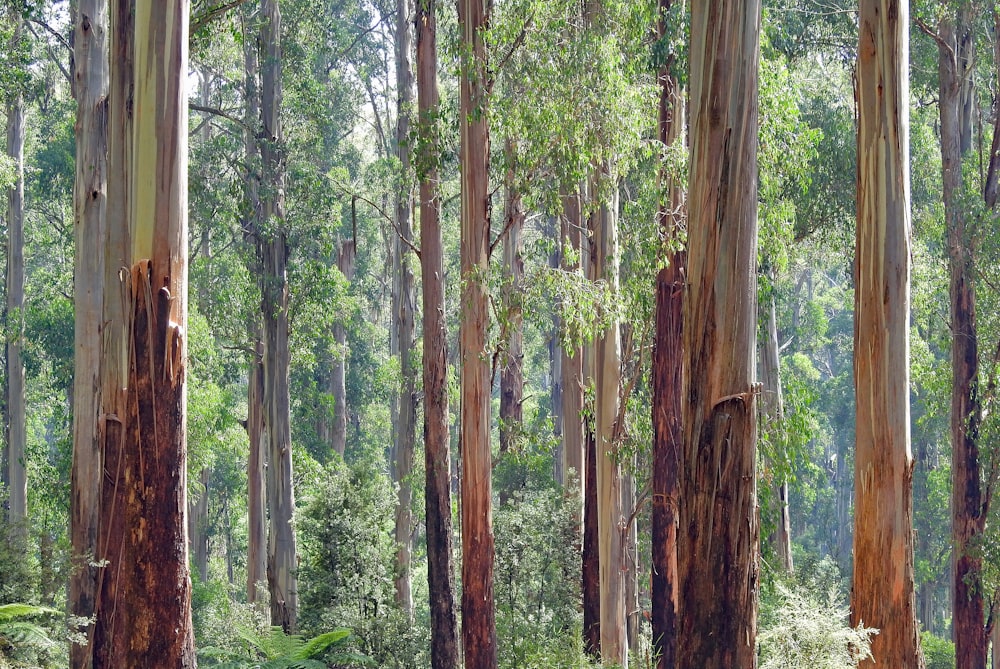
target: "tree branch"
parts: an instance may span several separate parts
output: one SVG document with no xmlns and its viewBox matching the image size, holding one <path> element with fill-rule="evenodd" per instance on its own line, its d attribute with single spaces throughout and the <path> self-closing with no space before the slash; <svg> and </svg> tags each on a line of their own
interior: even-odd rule
<svg viewBox="0 0 1000 669">
<path fill-rule="evenodd" d="M 189 35 L 193 34 L 213 21 L 219 18 L 224 13 L 245 3 L 248 0 L 230 0 L 232 1 L 214 7 L 191 19 L 189 30 Z"/>
<path fill-rule="evenodd" d="M 221 109 L 200 105 L 193 103 L 189 103 L 188 108 L 191 110 L 205 113 L 221 117 L 237 124 L 247 130 L 252 132 L 253 130 L 245 121 Z"/>
<path fill-rule="evenodd" d="M 952 58 L 955 58 L 954 50 L 951 44 L 942 38 L 940 34 L 935 31 L 920 18 L 918 16 L 914 21 L 920 30 L 935 41 L 939 47 L 949 53 Z"/>
<path fill-rule="evenodd" d="M 24 24 L 34 37 L 40 40 L 38 33 L 31 27 L 30 23 L 35 22 L 44 27 L 58 38 L 61 44 L 65 46 L 72 56 L 73 50 L 63 37 L 42 22 L 33 19 Z M 50 43 L 46 39 L 45 43 L 47 52 L 50 58 L 57 66 L 70 85 L 72 85 L 72 76 L 59 58 L 58 59 L 52 50 Z"/>
</svg>

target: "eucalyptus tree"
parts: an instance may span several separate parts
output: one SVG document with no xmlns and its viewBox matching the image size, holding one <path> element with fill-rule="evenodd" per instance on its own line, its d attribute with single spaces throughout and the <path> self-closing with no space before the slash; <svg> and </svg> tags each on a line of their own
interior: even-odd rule
<svg viewBox="0 0 1000 669">
<path fill-rule="evenodd" d="M 106 560 L 92 648 L 95 666 L 196 666 L 191 609 L 191 586 L 188 568 L 186 509 L 187 205 L 187 40 L 189 5 L 183 0 L 139 5 L 135 6 L 133 42 L 135 64 L 133 137 L 135 150 L 131 167 L 130 192 L 123 194 L 131 205 L 128 219 L 113 221 L 108 227 L 131 224 L 131 246 L 123 279 L 127 292 L 125 347 L 133 354 L 128 368 L 126 412 L 115 417 L 119 425 L 119 443 L 104 450 L 106 471 L 115 473 L 106 486 L 100 526 Z M 113 91 L 122 71 L 112 71 Z"/>
<path fill-rule="evenodd" d="M 683 301 L 683 444 L 680 459 L 680 498 L 678 544 L 679 599 L 678 666 L 687 668 L 756 667 L 757 596 L 759 584 L 759 533 L 756 506 L 756 393 L 754 358 L 756 327 L 757 193 L 757 77 L 761 8 L 755 0 L 711 0 L 692 5 L 690 55 L 690 145 L 688 207 L 687 281 Z"/>
<path fill-rule="evenodd" d="M 861 0 L 856 92 L 857 108 L 858 200 L 857 223 L 854 361 L 856 401 L 854 564 L 850 622 L 855 626 L 862 622 L 880 630 L 872 643 L 872 657 L 860 666 L 918 667 L 922 665 L 915 613 L 914 593 L 909 386 L 910 224 L 908 41 L 909 5 L 908 0 Z"/>
</svg>

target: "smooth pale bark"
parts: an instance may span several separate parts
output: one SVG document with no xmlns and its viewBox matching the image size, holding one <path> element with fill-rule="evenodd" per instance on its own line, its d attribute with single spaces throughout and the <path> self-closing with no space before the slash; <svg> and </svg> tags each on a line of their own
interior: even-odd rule
<svg viewBox="0 0 1000 669">
<path fill-rule="evenodd" d="M 458 0 L 458 16 L 462 47 L 467 56 L 462 59 L 460 102 L 461 238 L 460 244 L 462 293 L 459 342 L 461 365 L 461 413 L 462 475 L 461 479 L 462 577 L 462 635 L 466 669 L 487 669 L 497 665 L 494 595 L 494 540 L 492 522 L 492 457 L 490 445 L 490 357 L 487 347 L 487 330 L 489 315 L 489 288 L 488 284 L 490 237 L 488 71 L 484 31 L 488 29 L 493 0 Z"/>
<path fill-rule="evenodd" d="M 104 287 L 104 246 L 108 184 L 107 125 L 109 76 L 107 55 L 108 9 L 106 0 L 80 2 L 76 16 L 74 73 L 77 102 L 76 137 L 76 172 L 74 190 L 74 311 L 73 457 L 71 474 L 70 533 L 72 556 L 69 590 L 69 611 L 79 619 L 90 620 L 95 612 L 98 593 L 98 573 L 102 471 L 102 446 L 99 419 L 101 412 L 101 372 Z M 83 624 L 76 630 L 86 634 L 89 643 L 70 645 L 70 666 L 74 669 L 88 669 L 93 666 L 93 625 Z"/>
<path fill-rule="evenodd" d="M 909 12 L 907 0 L 862 0 L 860 4 L 860 35 L 856 75 L 858 169 L 854 365 L 856 399 L 854 564 L 850 622 L 880 629 L 872 641 L 873 659 L 862 662 L 859 667 L 898 667 L 908 669 L 922 666 L 915 611 L 911 486 L 913 461 L 910 446 L 909 374 L 910 241 L 908 119 L 908 40 Z"/>
<path fill-rule="evenodd" d="M 774 448 L 784 450 L 786 442 L 784 427 L 784 406 L 781 382 L 776 309 L 773 286 L 760 320 L 766 325 L 761 331 L 759 352 L 764 414 L 767 424 L 764 429 L 768 434 Z M 788 574 L 793 573 L 794 569 L 791 549 L 791 532 L 788 499 L 788 484 L 786 480 L 780 480 L 775 486 L 777 509 L 776 529 L 771 539 L 782 570 Z M 776 279 L 772 274 L 770 284 L 775 285 Z"/>
<path fill-rule="evenodd" d="M 449 443 L 449 424 L 444 264 L 437 168 L 438 138 L 435 126 L 439 103 L 437 65 L 435 6 L 434 0 L 420 0 L 417 4 L 415 22 L 417 65 L 416 75 L 419 119 L 424 151 L 417 159 L 417 173 L 420 186 L 420 211 L 423 325 L 423 354 L 425 501 L 428 589 L 431 629 L 431 659 L 433 669 L 452 669 L 460 665 L 459 657 L 452 542 L 451 478 Z"/>
<path fill-rule="evenodd" d="M 23 537 L 27 536 L 27 504 L 28 500 L 26 462 L 25 369 L 22 354 L 24 331 L 24 234 L 25 188 L 24 153 L 25 135 L 25 111 L 23 94 L 19 91 L 12 96 L 7 106 L 7 154 L 14 162 L 15 181 L 7 193 L 7 222 L 6 324 L 7 332 L 6 346 L 7 360 L 6 417 L 7 483 L 9 496 L 8 519 L 16 534 Z M 14 24 L 12 47 L 22 40 L 23 25 L 20 17 L 16 11 L 12 13 Z"/>
<path fill-rule="evenodd" d="M 952 450 L 952 579 L 953 629 L 957 669 L 986 669 L 989 642 L 984 622 L 984 601 L 982 581 L 982 557 L 977 547 L 985 530 L 989 504 L 983 490 L 979 457 L 979 431 L 983 413 L 979 394 L 978 341 L 974 277 L 975 249 L 965 206 L 961 203 L 964 159 L 971 146 L 971 119 L 966 113 L 966 98 L 971 89 L 974 37 L 971 31 L 971 4 L 963 3 L 956 12 L 943 7 L 937 34 L 931 34 L 937 42 L 939 55 L 939 100 L 943 198 L 945 211 L 947 256 L 949 261 L 952 382 L 950 431 Z"/>
<path fill-rule="evenodd" d="M 509 453 L 515 448 L 518 435 L 522 432 L 523 413 L 522 408 L 524 381 L 522 365 L 523 353 L 523 320 L 520 294 L 524 271 L 523 254 L 523 228 L 525 216 L 520 194 L 515 183 L 515 171 L 516 151 L 513 140 L 508 138 L 505 143 L 505 153 L 507 164 L 504 183 L 505 196 L 504 215 L 502 302 L 502 312 L 505 316 L 504 328 L 506 349 L 501 352 L 500 375 L 499 436 L 500 454 Z"/>
<path fill-rule="evenodd" d="M 129 365 L 126 413 L 116 417 L 121 423 L 120 448 L 109 448 L 106 453 L 106 488 L 112 491 L 112 502 L 102 510 L 102 533 L 109 539 L 94 641 L 95 667 L 153 666 L 196 667 L 191 609 L 186 517 L 186 430 L 187 212 L 187 33 L 189 6 L 181 0 L 138 5 L 135 16 L 135 59 L 134 110 L 131 214 L 133 263 L 129 279 Z"/>
<path fill-rule="evenodd" d="M 334 451 L 343 459 L 346 452 L 348 417 L 346 382 L 347 341 L 345 324 L 338 321 L 334 326 L 334 339 L 337 346 L 337 355 L 333 363 L 333 371 L 330 377 L 330 392 L 333 399 L 333 422 L 331 432 L 331 444 Z M 337 267 L 349 283 L 355 277 L 356 239 L 342 241 L 338 250 Z"/>
<path fill-rule="evenodd" d="M 755 377 L 757 221 L 757 78 L 761 9 L 758 0 L 706 0 L 692 5 L 690 63 L 690 156 L 689 165 L 687 279 L 683 310 L 683 449 L 681 456 L 678 555 L 679 589 L 677 666 L 686 669 L 755 668 L 756 662 L 757 603 L 759 583 L 759 534 L 756 487 L 756 381 Z"/>
<path fill-rule="evenodd" d="M 260 284 L 262 304 L 265 431 L 267 435 L 268 459 L 266 492 L 269 524 L 267 577 L 270 594 L 272 623 L 291 633 L 296 630 L 298 608 L 296 539 L 292 522 L 295 507 L 293 485 L 290 414 L 289 288 L 287 270 L 289 251 L 285 227 L 284 192 L 285 185 L 284 144 L 281 119 L 282 97 L 281 15 L 277 0 L 260 0 L 261 136 L 259 146 L 263 176 L 260 194 L 260 220 L 256 231 L 258 256 L 262 268 Z"/>
<path fill-rule="evenodd" d="M 413 198 L 411 179 L 411 150 L 408 136 L 413 95 L 412 69 L 410 60 L 411 38 L 407 0 L 397 0 L 396 15 L 396 40 L 397 112 L 396 147 L 400 163 L 400 181 L 397 187 L 396 220 L 400 238 L 394 239 L 394 323 L 401 377 L 398 400 L 398 421 L 394 426 L 395 432 L 393 477 L 398 486 L 395 520 L 396 564 L 395 585 L 396 601 L 412 622 L 414 614 L 412 587 L 413 520 L 411 475 L 413 466 L 416 416 L 416 371 L 413 360 L 416 297 L 408 243 L 412 238 L 412 220 Z"/>
<path fill-rule="evenodd" d="M 581 347 L 571 348 L 560 346 L 561 362 L 562 435 L 564 464 L 563 469 L 566 476 L 567 494 L 573 501 L 573 519 L 582 539 L 582 529 L 584 513 L 585 451 L 584 426 L 582 415 L 583 407 L 583 351 Z M 583 224 L 579 191 L 564 192 L 562 199 L 563 211 L 560 217 L 560 267 L 564 272 L 578 274 L 582 271 L 580 259 Z"/>
<path fill-rule="evenodd" d="M 208 524 L 209 496 L 211 473 L 210 469 L 203 467 L 198 478 L 198 495 L 189 506 L 189 534 L 193 557 L 194 569 L 198 576 L 200 582 L 204 583 L 208 581 L 209 538 L 207 531 Z"/>
<path fill-rule="evenodd" d="M 601 657 L 605 665 L 615 664 L 627 667 L 628 659 L 625 602 L 625 520 L 622 505 L 622 475 L 617 456 L 618 445 L 617 430 L 621 376 L 621 349 L 618 323 L 615 319 L 594 341 L 595 429 L 598 545 L 599 557 L 600 593 Z M 618 198 L 616 187 L 612 187 L 610 202 L 600 204 L 594 218 L 595 224 L 592 230 L 591 262 L 588 268 L 591 281 L 606 281 L 613 296 L 619 291 L 618 267 L 617 220 Z M 613 179 L 608 170 L 602 170 L 601 179 Z"/>
<path fill-rule="evenodd" d="M 651 370 L 653 443 L 652 454 L 651 566 L 651 618 L 653 651 L 657 669 L 672 669 L 676 663 L 678 582 L 677 548 L 679 467 L 682 438 L 682 380 L 683 358 L 682 348 L 683 298 L 686 257 L 680 234 L 685 215 L 684 194 L 671 174 L 660 174 L 664 194 L 657 215 L 662 238 L 666 241 L 667 264 L 657 273 L 654 347 Z M 658 116 L 658 138 L 664 147 L 670 147 L 684 136 L 684 107 L 682 91 L 670 71 L 677 57 L 670 53 L 661 67 L 658 77 L 660 89 Z M 659 0 L 660 18 L 657 34 L 661 40 L 669 38 L 665 19 L 673 4 L 671 0 Z"/>
</svg>

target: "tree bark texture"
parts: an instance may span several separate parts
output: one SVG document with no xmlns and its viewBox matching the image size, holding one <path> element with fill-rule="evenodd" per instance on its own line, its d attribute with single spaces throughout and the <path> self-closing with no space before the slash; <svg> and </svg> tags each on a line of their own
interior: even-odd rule
<svg viewBox="0 0 1000 669">
<path fill-rule="evenodd" d="M 287 271 L 289 252 L 285 227 L 284 194 L 285 170 L 284 144 L 281 120 L 282 88 L 281 17 L 278 0 L 260 0 L 261 124 L 260 154 L 263 172 L 260 223 L 256 231 L 258 255 L 262 268 L 260 289 L 262 302 L 265 429 L 268 435 L 267 502 L 269 516 L 268 571 L 272 623 L 291 633 L 296 630 L 298 604 L 296 539 L 293 526 L 294 502 L 290 421 L 289 289 Z"/>
<path fill-rule="evenodd" d="M 661 178 L 662 200 L 658 214 L 662 238 L 666 241 L 667 264 L 657 273 L 654 346 L 651 372 L 653 424 L 651 539 L 651 614 L 653 650 L 657 669 L 671 669 L 676 666 L 678 586 L 677 543 L 680 454 L 683 435 L 682 425 L 683 303 L 686 257 L 681 238 L 685 215 L 684 194 L 671 174 L 662 174 Z M 684 137 L 684 102 L 678 81 L 669 74 L 677 56 L 669 53 L 659 73 L 658 137 L 663 146 L 667 148 Z M 660 18 L 657 34 L 661 40 L 669 39 L 666 17 L 673 4 L 672 0 L 659 0 Z"/>
<path fill-rule="evenodd" d="M 975 547 L 981 542 L 988 512 L 981 482 L 982 473 L 979 458 L 979 430 L 982 417 L 978 379 L 978 340 L 974 278 L 975 248 L 962 198 L 964 157 L 971 144 L 971 124 L 964 112 L 963 93 L 971 84 L 970 62 L 973 39 L 969 24 L 970 5 L 964 2 L 957 12 L 944 11 L 938 25 L 940 140 L 941 145 L 943 197 L 946 226 L 946 241 L 950 278 L 950 311 L 952 342 L 951 444 L 952 448 L 952 572 L 953 632 L 956 654 L 956 669 L 986 669 L 988 641 L 985 627 L 981 552 Z"/>
<path fill-rule="evenodd" d="M 505 154 L 508 165 L 505 176 L 505 187 L 503 258 L 502 312 L 506 317 L 501 329 L 505 332 L 505 350 L 501 353 L 499 425 L 500 454 L 508 453 L 515 449 L 518 435 L 522 433 L 523 412 L 522 408 L 524 380 L 522 364 L 523 358 L 523 323 L 521 291 L 524 271 L 523 254 L 523 240 L 524 210 L 515 180 L 516 150 L 512 138 L 505 141 Z"/>
<path fill-rule="evenodd" d="M 684 388 L 678 545 L 679 615 L 677 666 L 686 669 L 755 668 L 756 664 L 757 603 L 759 583 L 759 534 L 756 487 L 756 417 L 755 350 L 757 315 L 756 295 L 757 77 L 761 9 L 758 0 L 709 0 L 692 4 L 690 63 L 690 159 L 689 164 L 687 280 L 683 311 Z"/>
<path fill-rule="evenodd" d="M 93 648 L 95 667 L 152 666 L 195 667 L 186 517 L 186 430 L 187 214 L 187 36 L 189 5 L 183 0 L 138 5 L 135 15 L 135 71 L 142 75 L 135 81 L 134 153 L 132 188 L 132 257 L 136 259 L 129 277 L 129 370 L 124 414 L 105 418 L 120 423 L 119 448 L 107 448 L 104 474 L 111 503 L 102 509 L 102 533 L 108 541 Z"/>
<path fill-rule="evenodd" d="M 466 669 L 488 669 L 497 665 L 494 595 L 494 540 L 492 522 L 492 458 L 490 444 L 490 406 L 491 384 L 486 332 L 489 315 L 489 254 L 490 244 L 488 79 L 485 33 L 489 26 L 492 0 L 458 0 L 459 29 L 465 56 L 462 60 L 460 104 L 461 234 L 460 246 L 462 287 L 460 334 L 462 479 L 461 496 L 463 558 L 462 565 L 462 633 Z"/>
<path fill-rule="evenodd" d="M 25 367 L 22 356 L 24 332 L 24 235 L 25 189 L 24 151 L 25 137 L 25 114 L 23 93 L 16 91 L 7 104 L 7 154 L 14 161 L 15 179 L 7 194 L 7 257 L 5 321 L 7 330 L 6 351 L 7 370 L 6 411 L 7 482 L 9 497 L 9 510 L 8 519 L 17 535 L 27 537 L 28 489 L 26 463 Z M 23 26 L 20 16 L 15 9 L 12 13 L 14 24 L 12 46 L 16 47 L 22 38 Z M 106 94 L 106 81 L 100 91 Z M 106 76 L 106 66 L 102 71 Z"/>
<path fill-rule="evenodd" d="M 452 528 L 450 452 L 444 265 L 437 164 L 439 145 L 436 128 L 439 100 L 437 80 L 436 20 L 434 0 L 420 0 L 416 6 L 415 29 L 417 52 L 417 89 L 420 131 L 424 139 L 424 152 L 417 157 L 417 172 L 420 188 L 421 264 L 422 269 L 425 496 L 428 590 L 431 626 L 431 657 L 433 669 L 453 669 L 459 666 L 458 634 L 452 547 Z"/>
<path fill-rule="evenodd" d="M 582 594 L 584 650 L 590 656 L 596 659 L 600 657 L 601 649 L 601 611 L 599 533 L 598 531 L 597 450 L 594 425 L 594 410 L 592 405 L 586 408 L 588 415 L 585 421 L 584 433 L 585 463 L 585 479 L 583 483 L 584 506 L 582 546 Z M 594 352 L 592 346 L 585 346 L 581 356 L 583 360 L 582 373 L 585 385 L 593 384 L 594 372 Z"/>
<path fill-rule="evenodd" d="M 74 311 L 73 455 L 71 477 L 70 535 L 72 556 L 69 591 L 69 611 L 80 619 L 91 619 L 95 613 L 97 599 L 102 473 L 102 447 L 99 420 L 101 414 L 102 332 L 104 320 L 104 247 L 108 185 L 107 126 L 109 78 L 107 53 L 108 9 L 106 0 L 80 1 L 76 15 L 74 72 L 77 115 L 75 130 L 77 140 L 74 194 Z M 78 630 L 87 634 L 88 645 L 70 644 L 70 666 L 74 669 L 90 669 L 93 665 L 93 625 L 87 624 Z"/>
<path fill-rule="evenodd" d="M 247 603 L 257 603 L 262 595 L 258 590 L 258 585 L 265 582 L 267 577 L 267 532 L 265 482 L 267 443 L 267 433 L 265 427 L 263 353 L 263 345 L 259 326 L 254 329 L 255 351 L 250 361 L 250 371 L 248 383 L 248 410 L 247 427 L 249 446 L 247 468 L 248 502 Z"/>
<path fill-rule="evenodd" d="M 856 426 L 854 564 L 851 603 L 851 625 L 864 624 L 881 630 L 872 640 L 873 659 L 862 662 L 860 668 L 879 667 L 921 668 L 922 664 L 915 612 L 912 521 L 912 458 L 910 444 L 909 382 L 909 319 L 910 241 L 908 119 L 908 38 L 909 12 L 907 0 L 861 0 L 856 92 L 858 112 L 857 239 L 855 266 L 855 352 Z"/>
<path fill-rule="evenodd" d="M 394 478 L 399 487 L 395 520 L 395 538 L 397 549 L 395 583 L 396 601 L 412 622 L 414 614 L 411 567 L 413 547 L 412 490 L 411 477 L 414 453 L 416 414 L 416 372 L 413 361 L 416 297 L 408 243 L 412 238 L 412 220 L 413 198 L 411 179 L 411 155 L 409 134 L 413 81 L 410 57 L 411 41 L 408 0 L 397 0 L 396 17 L 396 36 L 397 114 L 396 143 L 401 173 L 397 188 L 396 221 L 401 239 L 395 239 L 394 299 L 394 314 L 401 378 L 398 401 L 399 420 L 395 426 L 394 461 Z"/>
<path fill-rule="evenodd" d="M 622 505 L 622 475 L 618 457 L 617 421 L 619 406 L 621 371 L 621 352 L 618 323 L 616 319 L 594 340 L 595 421 L 597 512 L 600 589 L 601 657 L 605 664 L 616 664 L 628 668 L 627 637 L 625 614 L 625 520 Z M 618 266 L 617 223 L 618 196 L 615 184 L 609 202 L 602 202 L 593 218 L 595 224 L 592 230 L 591 261 L 588 270 L 591 281 L 606 281 L 613 296 L 619 291 Z M 614 179 L 610 169 L 602 169 L 600 179 Z"/>
</svg>

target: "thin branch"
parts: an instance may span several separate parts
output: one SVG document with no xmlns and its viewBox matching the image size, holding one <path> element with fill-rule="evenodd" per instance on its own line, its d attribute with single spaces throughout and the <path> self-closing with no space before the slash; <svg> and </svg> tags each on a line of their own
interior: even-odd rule
<svg viewBox="0 0 1000 669">
<path fill-rule="evenodd" d="M 55 37 L 60 44 L 72 55 L 74 52 L 73 48 L 63 35 L 51 27 L 46 22 L 33 18 L 28 22 L 37 24 Z"/>
<path fill-rule="evenodd" d="M 188 108 L 191 110 L 206 113 L 224 118 L 232 122 L 237 124 L 247 130 L 252 132 L 254 130 L 245 121 L 221 109 L 200 105 L 193 103 L 189 103 Z"/>
<path fill-rule="evenodd" d="M 224 13 L 245 3 L 248 0 L 230 0 L 232 1 L 214 7 L 191 19 L 189 30 L 189 35 L 194 34 L 211 22 L 219 18 Z"/>
<path fill-rule="evenodd" d="M 934 40 L 940 48 L 944 50 L 949 54 L 951 58 L 955 57 L 954 48 L 938 33 L 925 23 L 922 18 L 917 17 L 914 22 L 922 32 Z"/>
<path fill-rule="evenodd" d="M 351 195 L 352 199 L 359 200 L 366 203 L 375 209 L 381 216 L 385 220 L 390 224 L 403 243 L 410 248 L 419 260 L 421 254 L 420 250 L 407 238 L 402 233 L 395 220 L 385 212 L 383 208 L 368 198 L 355 192 L 341 183 L 331 180 L 334 185 L 347 195 Z"/>
<path fill-rule="evenodd" d="M 69 84 L 72 85 L 72 76 L 59 58 L 54 53 L 48 40 L 45 40 L 46 50 L 51 61 L 55 63 Z M 40 40 L 38 33 L 32 28 L 30 22 L 24 24 L 35 38 Z M 56 33 L 56 34 L 64 45 L 69 49 L 71 55 L 73 54 L 72 50 L 61 36 Z"/>
<path fill-rule="evenodd" d="M 533 22 L 534 16 L 533 14 L 527 18 L 518 35 L 515 39 L 510 48 L 494 68 L 487 89 L 491 93 L 496 80 L 496 74 L 502 71 L 519 47 L 524 43 L 528 32 Z"/>
</svg>

